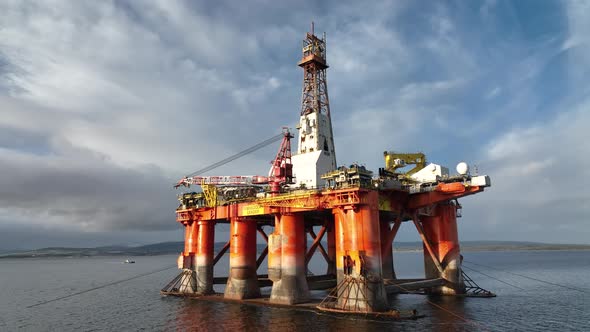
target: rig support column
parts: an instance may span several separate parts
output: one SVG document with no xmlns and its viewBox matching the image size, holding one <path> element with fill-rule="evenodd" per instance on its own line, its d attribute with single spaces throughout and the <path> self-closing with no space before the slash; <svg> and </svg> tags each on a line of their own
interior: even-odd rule
<svg viewBox="0 0 590 332">
<path fill-rule="evenodd" d="M 280 216 L 276 214 L 275 219 L 275 225 L 273 233 L 268 235 L 268 276 L 270 280 L 274 282 L 278 282 L 281 278 L 281 259 L 282 255 L 281 250 L 280 218 Z"/>
<path fill-rule="evenodd" d="M 182 265 L 184 276 L 181 284 L 179 290 L 180 293 L 197 293 L 197 282 L 195 264 L 195 253 L 197 252 L 198 236 L 198 223 L 190 220 L 185 226 L 185 240 L 184 242 L 185 246 L 182 255 L 183 260 Z"/>
<path fill-rule="evenodd" d="M 382 273 L 383 279 L 396 279 L 393 260 L 393 246 L 390 246 L 390 249 L 386 251 L 382 258 Z M 385 220 L 381 220 L 380 224 L 381 246 L 385 246 L 387 241 L 388 241 L 389 233 L 391 230 L 389 221 Z"/>
<path fill-rule="evenodd" d="M 358 193 L 365 196 L 367 204 L 334 209 L 336 237 L 336 245 L 337 279 L 340 290 L 338 296 L 338 303 L 344 310 L 361 311 L 371 311 L 375 312 L 387 310 L 388 306 L 382 275 L 381 239 L 378 206 L 378 193 L 374 191 Z"/>
<path fill-rule="evenodd" d="M 213 271 L 214 245 L 215 239 L 214 234 L 215 222 L 210 220 L 202 220 L 194 224 L 198 224 L 198 240 L 197 251 L 195 256 L 196 260 L 197 284 L 197 293 L 208 294 L 213 293 L 213 277 L 214 273 Z"/>
<path fill-rule="evenodd" d="M 260 297 L 260 289 L 258 285 L 256 261 L 257 250 L 256 241 L 257 228 L 256 221 L 246 218 L 241 218 L 233 217 L 230 221 L 230 234 L 231 238 L 230 251 L 230 267 L 229 276 L 226 287 L 224 297 L 231 299 L 244 299 Z"/>
<path fill-rule="evenodd" d="M 282 214 L 276 216 L 277 222 L 275 227 L 275 231 L 272 235 L 273 248 L 270 248 L 270 237 L 269 240 L 269 276 L 273 281 L 273 283 L 270 301 L 276 303 L 293 304 L 307 302 L 309 298 L 309 291 L 306 276 L 305 256 L 306 240 L 306 235 L 304 225 L 303 214 L 299 213 L 292 214 Z M 280 278 L 277 274 L 277 267 L 276 256 L 277 254 L 276 241 L 280 241 Z"/>
<path fill-rule="evenodd" d="M 436 206 L 433 216 L 421 218 L 425 236 L 429 241 L 436 256 L 442 268 L 442 272 L 438 270 L 426 248 L 424 248 L 424 257 L 426 278 L 443 278 L 454 284 L 452 287 L 444 286 L 432 288 L 431 292 L 437 294 L 453 295 L 465 293 L 465 287 L 461 273 L 461 261 L 460 248 L 458 236 L 456 214 L 456 206 L 451 202 L 445 202 Z"/>
</svg>

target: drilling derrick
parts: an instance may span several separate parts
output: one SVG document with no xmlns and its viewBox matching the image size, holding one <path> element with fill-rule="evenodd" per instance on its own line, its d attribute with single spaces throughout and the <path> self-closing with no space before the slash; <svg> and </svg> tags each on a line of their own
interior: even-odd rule
<svg viewBox="0 0 590 332">
<path fill-rule="evenodd" d="M 312 24 L 312 32 L 306 34 L 306 38 L 303 40 L 302 57 L 298 64 L 303 70 L 303 85 L 300 118 L 297 128 L 299 133 L 297 154 L 292 157 L 294 174 L 297 180 L 296 185 L 307 188 L 321 188 L 325 182 L 321 179 L 321 175 L 336 169 L 336 159 L 327 86 L 326 73 L 328 66 L 326 60 L 326 40 L 325 35 L 320 39 L 314 33 Z"/>
</svg>

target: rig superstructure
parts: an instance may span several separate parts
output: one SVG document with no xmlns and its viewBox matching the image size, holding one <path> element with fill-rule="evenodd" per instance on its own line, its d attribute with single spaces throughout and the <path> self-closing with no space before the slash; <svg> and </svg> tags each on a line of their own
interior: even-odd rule
<svg viewBox="0 0 590 332">
<path fill-rule="evenodd" d="M 283 139 L 268 176 L 186 176 L 176 186 L 200 185 L 203 191 L 179 194 L 181 203 L 176 212 L 177 221 L 185 227 L 185 247 L 178 262 L 181 273 L 162 290 L 162 294 L 233 300 L 261 299 L 261 287 L 272 286 L 271 294 L 259 303 L 286 305 L 308 304 L 323 310 L 351 313 L 393 313 L 387 299 L 387 294 L 420 290 L 430 294 L 494 296 L 473 283 L 462 271 L 457 225 L 461 207 L 456 199 L 481 192 L 491 184 L 488 175 L 472 176 L 464 162 L 457 166 L 458 175 L 450 175 L 447 168 L 427 162 L 425 154 L 384 152 L 385 165 L 376 176 L 363 166 L 337 167 L 326 78 L 327 63 L 325 34 L 321 39 L 312 30 L 303 41 L 302 58 L 298 64 L 304 71 L 301 111 L 298 124 L 297 153 L 292 155 L 290 142 L 293 137 L 288 129 L 261 145 Z M 413 223 L 423 242 L 425 271 L 425 279 L 405 280 L 396 278 L 393 261 L 392 244 L 403 221 Z M 309 276 L 307 265 L 316 251 L 320 252 L 328 265 L 325 275 Z M 230 238 L 220 252 L 214 253 L 215 229 L 217 224 L 230 224 Z M 227 278 L 214 278 L 213 267 L 228 250 L 230 269 Z M 310 289 L 327 289 L 325 299 L 319 303 L 310 296 Z M 266 240 L 266 248 L 258 256 L 257 247 L 257 232 Z M 224 295 L 212 295 L 214 283 L 225 283 Z M 259 274 L 257 270 L 266 257 L 268 268 L 267 274 Z M 402 172 L 406 165 L 415 165 L 410 171 Z M 265 227 L 273 229 L 269 235 L 265 231 Z"/>
</svg>

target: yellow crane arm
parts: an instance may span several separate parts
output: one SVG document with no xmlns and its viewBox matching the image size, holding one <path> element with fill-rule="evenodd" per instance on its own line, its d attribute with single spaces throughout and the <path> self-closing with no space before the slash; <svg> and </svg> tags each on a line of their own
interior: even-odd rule
<svg viewBox="0 0 590 332">
<path fill-rule="evenodd" d="M 417 172 L 422 169 L 426 166 L 426 156 L 422 153 L 397 153 L 393 151 L 384 151 L 385 166 L 385 170 L 391 172 L 396 172 L 396 170 L 404 167 L 408 165 L 415 165 L 415 167 L 404 173 L 407 175 L 411 175 Z"/>
</svg>

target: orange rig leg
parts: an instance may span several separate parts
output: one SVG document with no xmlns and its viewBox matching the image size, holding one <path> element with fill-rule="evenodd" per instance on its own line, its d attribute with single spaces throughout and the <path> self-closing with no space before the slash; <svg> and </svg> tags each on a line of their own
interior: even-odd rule
<svg viewBox="0 0 590 332">
<path fill-rule="evenodd" d="M 306 278 L 305 258 L 306 242 L 303 214 L 295 214 L 282 214 L 275 217 L 276 223 L 274 232 L 269 240 L 269 275 L 273 281 L 270 301 L 276 303 L 293 304 L 307 302 L 309 299 L 309 290 Z M 280 265 L 277 257 L 280 249 Z"/>
<path fill-rule="evenodd" d="M 433 288 L 430 292 L 438 294 L 454 295 L 465 293 L 465 287 L 461 272 L 461 259 L 457 228 L 456 207 L 452 202 L 437 204 L 433 216 L 421 218 L 425 236 L 429 240 L 437 260 L 440 264 L 442 271 L 439 271 L 431 256 L 426 248 L 424 248 L 424 257 L 426 278 L 443 278 L 454 284 L 452 287 L 444 286 Z"/>
<path fill-rule="evenodd" d="M 193 293 L 197 292 L 197 284 L 195 264 L 195 254 L 197 250 L 198 236 L 198 224 L 195 222 L 190 222 L 185 225 L 185 243 L 184 250 L 181 256 L 182 260 L 182 269 L 186 272 L 186 280 L 183 281 L 178 292 L 185 293 Z"/>
<path fill-rule="evenodd" d="M 257 229 L 256 220 L 235 217 L 230 220 L 231 235 L 230 250 L 230 269 L 229 276 L 226 287 L 224 297 L 231 299 L 244 299 L 260 297 L 260 289 L 258 285 L 256 259 L 257 252 L 256 241 Z"/>
<path fill-rule="evenodd" d="M 344 286 L 339 288 L 338 303 L 344 310 L 377 312 L 387 310 L 388 306 L 386 294 L 382 277 L 382 264 L 381 249 L 380 226 L 377 199 L 377 192 L 366 192 L 368 204 L 357 206 L 353 208 L 340 208 L 334 209 L 335 223 L 336 261 L 338 285 Z M 346 286 L 347 281 L 352 286 Z"/>
<path fill-rule="evenodd" d="M 215 221 L 206 220 L 204 221 L 198 221 L 198 228 L 199 226 L 197 249 L 195 257 L 195 263 L 197 275 L 197 292 L 199 293 L 206 294 L 213 293 L 213 267 L 214 247 L 215 235 L 214 237 Z"/>
</svg>

